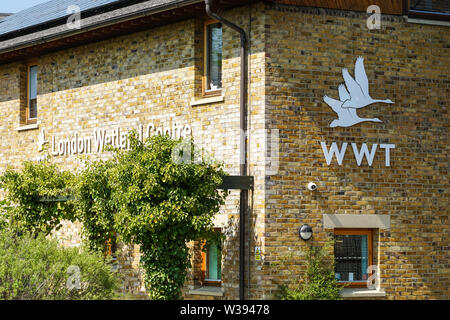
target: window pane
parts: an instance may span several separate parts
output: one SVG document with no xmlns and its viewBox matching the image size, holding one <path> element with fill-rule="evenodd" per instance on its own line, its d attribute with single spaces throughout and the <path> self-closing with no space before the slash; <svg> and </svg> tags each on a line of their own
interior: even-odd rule
<svg viewBox="0 0 450 320">
<path fill-rule="evenodd" d="M 410 2 L 410 9 L 415 10 L 423 11 L 440 13 L 444 13 L 449 14 L 450 12 L 450 4 L 448 0 L 413 0 L 411 1 Z"/>
<path fill-rule="evenodd" d="M 33 119 L 37 118 L 37 99 L 31 99 L 29 103 L 29 119 Z"/>
<path fill-rule="evenodd" d="M 207 86 L 206 90 L 216 90 L 222 88 L 222 25 L 218 23 L 207 25 Z"/>
<path fill-rule="evenodd" d="M 29 82 L 30 80 L 29 87 L 29 91 L 30 89 L 29 95 L 29 99 L 36 99 L 37 95 L 37 66 L 31 66 L 29 72 Z"/>
<path fill-rule="evenodd" d="M 221 278 L 221 252 L 217 244 L 211 244 L 208 248 L 208 252 L 207 256 L 208 260 L 208 280 L 220 280 Z"/>
<path fill-rule="evenodd" d="M 29 70 L 29 118 L 32 119 L 37 118 L 37 70 L 38 66 L 31 66 Z"/>
<path fill-rule="evenodd" d="M 367 268 L 369 263 L 368 250 L 368 235 L 335 235 L 335 271 L 336 279 L 343 281 L 347 281 L 354 282 L 367 280 Z"/>
</svg>

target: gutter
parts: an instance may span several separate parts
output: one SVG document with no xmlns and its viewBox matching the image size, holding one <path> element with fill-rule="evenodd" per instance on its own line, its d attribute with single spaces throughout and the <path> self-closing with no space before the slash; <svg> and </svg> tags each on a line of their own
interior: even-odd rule
<svg viewBox="0 0 450 320">
<path fill-rule="evenodd" d="M 236 31 L 240 33 L 240 61 L 241 65 L 240 76 L 240 176 L 247 176 L 247 94 L 247 71 L 248 67 L 247 56 L 247 44 L 248 40 L 245 30 L 233 23 L 220 16 L 212 11 L 213 0 L 205 0 L 206 12 L 210 17 L 217 20 Z M 245 279 L 244 275 L 245 271 L 245 245 L 246 241 L 245 224 L 245 219 L 248 208 L 248 190 L 244 189 L 241 189 L 240 194 L 240 218 L 239 226 L 240 230 L 239 261 L 239 300 L 245 300 Z"/>
</svg>

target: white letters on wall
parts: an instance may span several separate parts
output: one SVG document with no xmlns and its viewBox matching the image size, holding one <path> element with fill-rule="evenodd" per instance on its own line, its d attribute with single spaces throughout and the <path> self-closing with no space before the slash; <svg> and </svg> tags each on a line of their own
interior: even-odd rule
<svg viewBox="0 0 450 320">
<path fill-rule="evenodd" d="M 99 153 L 103 151 L 106 146 L 111 146 L 120 149 L 129 149 L 129 140 L 127 139 L 128 131 L 117 127 L 112 129 L 103 129 L 105 128 L 94 129 L 92 135 L 80 136 L 78 132 L 73 133 L 70 138 L 59 139 L 54 135 L 51 140 L 51 154 L 54 156 L 64 156 L 82 154 Z M 191 133 L 191 127 L 188 125 L 175 125 L 164 127 L 156 127 L 153 122 L 145 126 L 139 124 L 138 132 L 138 136 L 141 141 L 153 135 L 160 134 L 170 135 L 173 138 L 188 137 Z M 45 138 L 45 131 L 42 130 L 37 142 L 39 151 L 43 151 L 43 145 L 49 142 Z"/>
<path fill-rule="evenodd" d="M 326 159 L 327 165 L 331 165 L 330 164 L 334 155 L 336 154 L 338 164 L 341 165 L 344 157 L 347 145 L 346 141 L 343 144 L 341 150 L 338 149 L 337 144 L 333 142 L 329 152 L 328 150 L 325 142 L 321 142 L 321 144 L 324 155 Z"/>
<path fill-rule="evenodd" d="M 372 147 L 370 154 L 369 152 L 366 143 L 363 143 L 360 151 L 358 151 L 356 143 L 352 143 L 352 147 L 355 158 L 358 166 L 360 166 L 362 162 L 364 156 L 365 156 L 369 165 L 370 166 L 371 166 L 374 158 L 377 147 L 377 144 L 373 144 Z"/>
<path fill-rule="evenodd" d="M 333 99 L 326 95 L 323 98 L 324 102 L 335 112 L 338 118 L 332 121 L 329 126 L 332 128 L 339 127 L 349 127 L 364 122 L 383 122 L 377 118 L 362 118 L 358 116 L 357 109 L 363 108 L 374 103 L 383 103 L 390 104 L 395 103 L 389 99 L 373 99 L 369 93 L 369 82 L 365 71 L 364 62 L 364 58 L 360 56 L 355 63 L 354 78 L 346 68 L 342 69 L 342 75 L 345 82 L 338 86 L 339 99 Z M 390 167 L 390 150 L 395 148 L 395 144 L 373 144 L 370 151 L 366 143 L 363 142 L 360 149 L 356 143 L 351 143 L 356 163 L 358 166 L 362 166 L 364 158 L 371 167 L 378 149 L 385 149 L 385 166 Z M 320 142 L 325 159 L 328 167 L 331 163 L 334 156 L 339 166 L 342 165 L 345 155 L 347 147 L 347 142 L 343 143 L 340 149 L 335 142 L 332 142 L 330 149 L 328 149 L 326 142 Z M 378 6 L 372 6 L 367 9 L 376 10 Z"/>
<path fill-rule="evenodd" d="M 326 162 L 329 167 L 334 157 L 336 158 L 338 165 L 342 165 L 346 152 L 348 143 L 346 142 L 342 143 L 340 150 L 336 142 L 332 142 L 330 149 L 328 149 L 326 142 L 320 142 Z M 371 166 L 373 162 L 378 148 L 378 144 L 373 144 L 370 151 L 366 143 L 362 143 L 360 150 L 356 143 L 351 143 L 355 160 L 358 166 L 362 165 L 364 157 L 366 160 L 368 165 Z M 385 166 L 388 167 L 390 166 L 390 151 L 395 148 L 395 144 L 380 144 L 379 149 L 385 149 Z"/>
</svg>

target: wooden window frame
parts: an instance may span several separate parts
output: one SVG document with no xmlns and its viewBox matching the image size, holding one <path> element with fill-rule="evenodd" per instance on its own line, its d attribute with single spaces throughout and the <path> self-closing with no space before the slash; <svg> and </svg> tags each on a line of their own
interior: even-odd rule
<svg viewBox="0 0 450 320">
<path fill-rule="evenodd" d="M 403 0 L 403 15 L 405 15 L 409 17 L 407 18 L 423 19 L 428 20 L 445 21 L 449 22 L 450 20 L 450 14 L 445 13 L 441 12 L 430 11 L 426 11 L 411 9 L 411 0 Z"/>
<path fill-rule="evenodd" d="M 110 239 L 109 237 L 107 241 L 106 239 L 106 252 L 105 254 L 114 258 L 116 256 L 117 250 L 117 233 L 115 233 Z"/>
<path fill-rule="evenodd" d="M 40 67 L 39 66 L 36 60 L 32 60 L 28 62 L 27 63 L 27 76 L 26 97 L 26 102 L 25 123 L 28 124 L 35 124 L 37 121 L 38 117 L 34 118 L 30 118 L 30 68 L 34 66 Z M 36 109 L 37 107 L 37 100 L 36 102 Z M 36 96 L 36 101 L 37 99 L 37 94 Z"/>
<path fill-rule="evenodd" d="M 215 19 L 211 19 L 204 22 L 204 28 L 203 26 L 204 31 L 203 44 L 203 65 L 202 88 L 202 96 L 205 97 L 220 96 L 222 93 L 222 88 L 215 90 L 207 90 L 208 70 L 207 71 L 208 49 L 208 26 L 212 24 L 219 23 L 221 22 Z"/>
<path fill-rule="evenodd" d="M 367 228 L 335 228 L 334 231 L 334 235 L 368 235 L 368 266 L 373 265 L 373 229 Z M 345 287 L 350 287 L 357 288 L 366 287 L 367 285 L 366 281 L 362 282 L 363 281 L 356 282 L 342 281 L 338 282 L 345 285 Z"/>
<path fill-rule="evenodd" d="M 211 286 L 220 287 L 222 284 L 222 280 L 206 280 L 207 278 L 207 273 L 209 269 L 209 260 L 206 252 L 203 250 L 206 244 L 206 240 L 202 241 L 201 250 L 202 250 L 201 254 L 202 258 L 202 266 L 201 270 L 202 276 L 202 286 Z M 221 228 L 214 228 L 215 231 L 220 232 L 221 232 Z"/>
</svg>

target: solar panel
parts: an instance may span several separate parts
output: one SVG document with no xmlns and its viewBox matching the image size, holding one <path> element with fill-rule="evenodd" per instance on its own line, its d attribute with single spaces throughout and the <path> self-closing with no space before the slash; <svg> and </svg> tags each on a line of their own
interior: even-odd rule
<svg viewBox="0 0 450 320">
<path fill-rule="evenodd" d="M 30 8 L 26 9 L 0 20 L 0 36 L 5 34 L 41 24 L 47 22 L 57 19 L 70 16 L 67 12 L 68 7 L 75 5 L 79 7 L 81 11 L 87 10 L 107 5 L 115 2 L 119 2 L 122 0 L 53 0 L 39 4 Z"/>
</svg>

